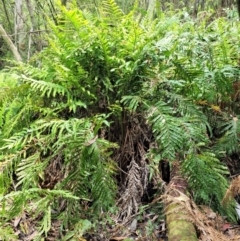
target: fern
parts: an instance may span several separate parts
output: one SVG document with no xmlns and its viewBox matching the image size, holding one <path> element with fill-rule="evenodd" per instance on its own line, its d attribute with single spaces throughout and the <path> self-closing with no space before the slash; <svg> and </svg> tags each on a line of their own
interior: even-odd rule
<svg viewBox="0 0 240 241">
<path fill-rule="evenodd" d="M 46 167 L 47 166 L 47 162 L 41 162 L 40 153 L 41 152 L 36 152 L 32 155 L 31 155 L 25 159 L 20 160 L 22 161 L 17 165 L 17 167 L 16 171 L 18 178 L 17 186 L 23 185 L 22 186 L 23 189 L 27 189 L 30 187 L 37 187 L 39 182 L 39 179 L 44 178 L 43 171 Z M 29 151 L 34 151 L 30 149 Z"/>
<path fill-rule="evenodd" d="M 235 117 L 230 121 L 222 115 L 217 118 L 220 137 L 210 139 L 206 131 L 214 129 L 211 121 L 207 114 L 212 112 L 217 103 L 217 98 L 225 99 L 229 94 L 231 84 L 238 74 L 236 68 L 239 49 L 231 44 L 237 42 L 237 35 L 233 30 L 230 23 L 215 22 L 206 27 L 180 14 L 166 19 L 164 15 L 153 21 L 146 17 L 136 17 L 136 9 L 125 16 L 114 0 L 105 0 L 96 17 L 85 10 L 61 8 L 61 16 L 64 20 L 63 25 L 55 26 L 50 23 L 52 30 L 48 38 L 49 47 L 44 50 L 29 63 L 12 68 L 8 79 L 14 78 L 9 86 L 1 82 L 0 87 L 0 134 L 1 138 L 0 175 L 1 209 L 3 228 L 7 221 L 20 215 L 24 210 L 36 220 L 38 228 L 38 239 L 43 238 L 49 231 L 53 218 L 60 220 L 63 230 L 71 230 L 64 239 L 79 238 L 83 234 L 78 226 L 85 225 L 85 231 L 92 226 L 85 220 L 113 207 L 116 196 L 116 180 L 117 164 L 126 171 L 126 163 L 135 164 L 144 163 L 139 173 L 144 169 L 144 179 L 141 183 L 133 178 L 132 190 L 139 187 L 141 197 L 147 182 L 147 171 L 145 153 L 151 142 L 157 142 L 157 148 L 148 150 L 153 157 L 149 158 L 150 164 L 158 165 L 160 160 L 179 161 L 184 175 L 188 178 L 191 190 L 197 203 L 213 204 L 217 210 L 221 210 L 220 201 L 227 184 L 225 177 L 228 173 L 226 169 L 212 153 L 218 154 L 223 150 L 228 154 L 239 151 L 239 124 Z M 113 142 L 114 139 L 120 144 L 120 152 L 113 150 L 119 146 Z M 4 231 L 11 236 L 11 228 Z M 116 158 L 117 163 L 111 158 Z"/>
<path fill-rule="evenodd" d="M 39 89 L 43 97 L 44 96 L 46 95 L 48 97 L 53 96 L 54 98 L 57 94 L 64 95 L 69 95 L 69 93 L 66 88 L 63 87 L 63 86 L 48 82 L 44 81 L 36 80 L 29 78 L 23 75 L 22 76 L 22 80 L 29 83 L 30 81 L 32 89 Z"/>
<path fill-rule="evenodd" d="M 140 104 L 141 102 L 142 101 L 140 96 L 123 96 L 121 102 L 124 103 L 125 106 L 129 108 L 129 110 L 135 112 Z"/>
<path fill-rule="evenodd" d="M 106 20 L 108 21 L 110 20 L 112 24 L 112 21 L 115 21 L 115 23 L 124 16 L 120 8 L 114 0 L 104 0 L 102 3 L 102 13 L 107 17 Z"/>
<path fill-rule="evenodd" d="M 163 102 L 158 102 L 155 107 L 152 107 L 149 114 L 148 118 L 150 122 L 152 125 L 152 129 L 155 136 L 156 141 L 159 143 L 159 147 L 161 152 L 161 159 L 168 159 L 173 160 L 176 158 L 175 154 L 180 150 L 183 145 L 183 139 L 182 137 L 184 133 L 182 128 L 181 127 L 181 120 L 178 119 L 171 116 L 173 109 L 171 108 Z"/>
<path fill-rule="evenodd" d="M 18 239 L 17 235 L 15 234 L 13 229 L 10 227 L 4 227 L 4 224 L 2 224 L 2 227 L 0 231 L 0 237 L 2 241 L 6 241 L 10 240 L 13 241 L 17 241 Z"/>
<path fill-rule="evenodd" d="M 82 195 L 93 202 L 93 206 L 97 209 L 102 208 L 107 208 L 111 203 L 115 190 L 115 186 L 114 182 L 111 177 L 114 174 L 115 166 L 109 157 L 111 153 L 108 153 L 106 148 L 111 146 L 109 142 L 95 138 L 94 143 L 88 144 L 83 149 L 81 153 L 79 149 L 78 143 L 72 143 L 74 149 L 76 153 L 67 154 L 67 163 L 69 162 L 68 160 L 75 160 L 74 165 L 70 166 L 67 165 L 69 176 L 63 181 L 63 185 L 69 186 L 73 192 L 77 195 Z M 112 147 L 116 147 L 113 144 Z M 87 191 L 89 188 L 89 193 Z"/>
<path fill-rule="evenodd" d="M 231 120 L 223 122 L 218 123 L 217 130 L 215 131 L 219 133 L 217 134 L 221 137 L 217 139 L 215 144 L 214 146 L 214 150 L 218 156 L 219 155 L 222 156 L 223 152 L 228 155 L 230 155 L 234 153 L 237 153 L 239 149 L 239 138 L 240 128 L 239 121 L 237 117 L 232 117 Z"/>
<path fill-rule="evenodd" d="M 34 204 L 29 206 L 29 213 L 33 212 L 33 206 L 39 211 L 34 211 L 37 218 L 43 210 L 45 210 L 39 224 L 39 231 L 38 235 L 46 234 L 49 230 L 51 226 L 51 210 L 49 207 L 50 202 L 54 206 L 58 206 L 58 200 L 60 197 L 69 203 L 68 215 L 64 217 L 65 221 L 73 219 L 72 215 L 75 209 L 79 204 L 75 197 L 77 196 L 85 200 L 92 201 L 94 210 L 108 209 L 112 204 L 116 189 L 112 176 L 116 170 L 110 158 L 111 153 L 107 150 L 117 146 L 106 141 L 97 138 L 96 134 L 104 123 L 108 124 L 103 115 L 92 119 L 69 119 L 68 121 L 57 119 L 47 120 L 41 119 L 33 123 L 31 127 L 20 132 L 8 139 L 2 147 L 2 151 L 6 154 L 1 157 L 2 165 L 2 174 L 5 175 L 10 171 L 9 167 L 13 167 L 12 171 L 17 177 L 15 188 L 22 190 L 5 195 L 2 201 L 10 205 L 7 200 L 12 197 L 14 200 L 8 213 L 8 217 L 11 218 L 18 215 L 30 200 L 34 200 Z M 47 168 L 59 158 L 63 169 L 62 176 L 57 177 L 59 182 L 53 190 L 47 191 L 38 187 L 41 185 L 48 185 L 48 176 L 52 169 Z M 68 173 L 68 176 L 64 177 L 64 172 Z M 71 190 L 72 195 L 66 190 Z M 2 191 L 6 192 L 4 188 Z"/>
<path fill-rule="evenodd" d="M 194 153 L 196 154 L 191 154 L 183 161 L 182 166 L 182 170 L 187 179 L 188 179 L 189 187 L 192 192 L 194 198 L 197 203 L 203 203 L 206 205 L 210 205 L 215 208 L 215 210 L 222 212 L 221 206 L 221 202 L 228 187 L 228 183 L 226 177 L 229 173 L 228 169 L 217 159 L 213 153 L 207 152 L 201 152 L 200 154 Z"/>
<path fill-rule="evenodd" d="M 75 224 L 74 229 L 73 231 L 69 232 L 68 233 L 68 234 L 64 236 L 62 240 L 64 241 L 71 240 L 76 240 L 80 238 L 78 237 L 82 237 L 85 232 L 92 228 L 92 226 L 93 226 L 91 222 L 85 219 L 81 219 L 83 220 L 79 220 L 79 222 Z"/>
</svg>

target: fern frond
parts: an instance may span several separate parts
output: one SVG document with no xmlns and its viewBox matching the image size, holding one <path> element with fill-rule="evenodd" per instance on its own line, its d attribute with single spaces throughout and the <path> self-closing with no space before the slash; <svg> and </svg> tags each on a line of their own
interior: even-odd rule
<svg viewBox="0 0 240 241">
<path fill-rule="evenodd" d="M 86 200 L 92 200 L 94 210 L 107 209 L 114 203 L 113 200 L 115 195 L 116 187 L 115 183 L 112 177 L 115 172 L 115 166 L 110 157 L 111 155 L 110 148 L 114 148 L 117 146 L 105 140 L 98 139 L 97 134 L 102 125 L 108 125 L 105 115 L 99 115 L 89 119 L 81 119 L 73 118 L 68 120 L 54 119 L 50 120 L 44 119 L 37 120 L 31 127 L 20 132 L 8 139 L 2 147 L 2 151 L 6 153 L 5 156 L 1 156 L 2 162 L 6 164 L 2 167 L 3 173 L 7 171 L 7 167 L 10 165 L 14 166 L 14 171 L 18 178 L 16 188 L 24 190 L 10 195 L 16 195 L 16 202 L 11 212 L 12 217 L 17 215 L 21 209 L 32 196 L 27 194 L 23 197 L 21 193 L 25 190 L 31 190 L 33 194 L 41 190 L 36 189 L 40 183 L 44 183 L 46 176 L 46 170 L 51 161 L 54 161 L 56 153 L 62 153 L 61 161 L 64 169 L 67 176 L 63 176 L 55 186 L 61 190 L 70 190 L 73 194 Z M 50 193 L 42 200 L 34 203 L 41 209 L 46 210 L 50 201 L 48 196 Z M 46 212 L 43 217 L 41 230 L 48 230 L 49 216 Z M 74 199 L 68 200 L 70 209 L 78 207 L 80 204 Z M 51 193 L 57 194 L 58 190 L 51 190 Z M 3 198 L 8 199 L 10 193 Z M 66 195 L 66 191 L 64 191 L 62 198 Z M 5 162 L 7 158 L 9 162 Z"/>
<path fill-rule="evenodd" d="M 115 1 L 116 0 L 104 0 L 102 3 L 102 11 L 103 15 L 105 15 L 109 21 L 113 21 L 118 21 L 124 16 L 122 11 Z M 114 22 L 116 23 L 118 22 Z"/>
<path fill-rule="evenodd" d="M 44 161 L 41 162 L 40 152 L 35 152 L 34 154 L 30 156 L 25 159 L 22 159 L 17 166 L 16 173 L 17 177 L 18 175 L 18 179 L 17 186 L 23 185 L 21 186 L 25 189 L 27 189 L 30 187 L 37 187 L 39 182 L 39 179 L 43 178 L 43 171 L 46 167 L 47 165 L 46 161 L 42 162 Z"/>
<path fill-rule="evenodd" d="M 190 82 L 201 74 L 202 74 L 202 70 L 197 68 L 197 66 L 189 66 L 189 65 L 185 63 L 188 62 L 188 59 L 178 59 L 174 61 L 173 62 L 174 66 L 176 67 L 175 72 L 176 74 L 176 78 L 181 79 L 187 80 L 190 81 Z"/>
<path fill-rule="evenodd" d="M 70 159 L 74 159 L 75 161 L 74 167 L 69 165 L 69 176 L 62 182 L 67 184 L 76 195 L 83 195 L 84 197 L 93 201 L 93 207 L 97 210 L 102 209 L 107 209 L 112 202 L 114 197 L 115 189 L 115 185 L 114 181 L 111 177 L 115 171 L 115 166 L 110 157 L 111 153 L 106 151 L 110 146 L 115 147 L 117 145 L 113 145 L 105 140 L 97 139 L 89 145 L 85 146 L 81 152 L 79 152 L 79 147 L 76 146 L 76 150 L 75 151 L 77 155 L 73 154 L 68 157 Z M 90 192 L 87 191 L 88 187 Z"/>
<path fill-rule="evenodd" d="M 135 112 L 137 109 L 142 100 L 140 96 L 123 96 L 121 102 L 131 111 Z"/>
<path fill-rule="evenodd" d="M 6 138 L 10 136 L 10 134 L 12 134 L 14 130 L 17 130 L 23 127 L 28 125 L 30 122 L 31 110 L 29 110 L 33 107 L 30 105 L 29 104 L 27 99 L 24 106 L 19 105 L 19 99 L 15 99 L 10 103 L 9 102 L 8 107 L 5 111 L 4 120 L 4 126 L 2 127 L 3 133 L 3 137 Z"/>
<path fill-rule="evenodd" d="M 190 100 L 180 95 L 172 93 L 167 93 L 170 98 L 169 103 L 174 107 L 175 111 L 175 115 L 180 117 L 181 116 L 184 120 L 182 126 L 185 130 L 185 140 L 189 147 L 195 145 L 192 143 L 199 143 L 201 142 L 206 144 L 210 142 L 209 141 L 207 135 L 207 129 L 210 129 L 210 125 L 208 122 L 207 117 L 199 106 L 198 106 Z"/>
<path fill-rule="evenodd" d="M 41 93 L 42 96 L 46 96 L 45 95 L 48 97 L 52 96 L 54 97 L 58 94 L 64 96 L 69 96 L 69 91 L 61 85 L 49 82 L 39 80 L 35 80 L 24 75 L 22 75 L 22 80 L 27 83 L 31 83 L 30 84 L 33 89 L 38 89 Z"/>
<path fill-rule="evenodd" d="M 182 166 L 182 171 L 185 176 L 188 180 L 189 186 L 193 193 L 194 198 L 197 203 L 205 203 L 206 205 L 210 205 L 215 208 L 215 210 L 221 211 L 221 202 L 224 195 L 228 187 L 228 183 L 226 177 L 229 173 L 228 168 L 221 163 L 216 157 L 213 153 L 207 152 L 203 152 L 199 154 L 191 154 L 183 161 Z"/>
<path fill-rule="evenodd" d="M 240 128 L 239 119 L 236 117 L 232 117 L 232 119 L 228 121 L 223 122 L 218 124 L 217 130 L 221 136 L 222 137 L 218 138 L 213 148 L 216 153 L 216 154 L 224 152 L 228 155 L 230 155 L 234 153 L 237 153 L 239 149 L 239 140 Z"/>
<path fill-rule="evenodd" d="M 173 109 L 160 100 L 155 106 L 156 107 L 152 107 L 149 113 L 148 117 L 149 121 L 152 126 L 152 130 L 154 134 L 156 140 L 159 145 L 160 151 L 161 149 L 161 158 L 164 159 L 174 160 L 176 158 L 176 154 L 178 150 L 180 150 L 183 145 L 183 140 L 184 132 L 182 128 L 181 129 L 182 122 L 180 119 L 172 117 L 171 114 L 173 111 Z"/>
<path fill-rule="evenodd" d="M 14 217 L 20 214 L 21 213 L 23 208 L 27 207 L 28 211 L 30 212 L 35 211 L 35 215 L 37 216 L 37 214 L 44 212 L 49 205 L 49 204 L 55 200 L 59 197 L 65 198 L 68 199 L 79 200 L 79 197 L 77 197 L 73 195 L 68 191 L 62 190 L 49 190 L 45 189 L 45 190 L 38 188 L 29 188 L 31 189 L 21 191 L 17 191 L 11 192 L 3 197 L 1 197 L 1 202 L 6 206 L 6 210 L 4 211 L 7 211 L 10 218 Z M 31 203 L 31 205 L 26 205 L 29 200 L 35 200 L 35 203 Z"/>
<path fill-rule="evenodd" d="M 5 227 L 4 228 L 4 223 L 1 223 L 0 235 L 0 239 L 3 241 L 12 240 L 10 241 L 15 241 L 19 240 L 17 235 L 15 234 L 14 230 L 10 227 L 9 226 Z"/>
<path fill-rule="evenodd" d="M 116 184 L 112 176 L 115 172 L 116 168 L 115 165 L 110 158 L 110 152 L 106 152 L 109 147 L 109 143 L 105 141 L 99 139 L 92 147 L 92 154 L 91 154 L 93 158 L 97 158 L 95 160 L 96 166 L 94 172 L 93 170 L 92 183 L 92 196 L 94 200 L 96 200 L 94 203 L 94 207 L 98 209 L 102 209 L 106 210 L 108 209 L 110 204 L 114 202 L 114 194 L 116 190 Z"/>
</svg>

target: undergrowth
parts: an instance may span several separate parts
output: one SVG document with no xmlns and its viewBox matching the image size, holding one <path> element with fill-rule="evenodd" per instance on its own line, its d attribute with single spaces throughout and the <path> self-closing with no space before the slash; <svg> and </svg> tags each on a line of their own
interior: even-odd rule
<svg viewBox="0 0 240 241">
<path fill-rule="evenodd" d="M 148 183 L 159 175 L 157 169 L 161 160 L 178 161 L 181 165 L 183 174 L 188 181 L 191 194 L 197 203 L 209 205 L 217 211 L 233 219 L 234 215 L 233 210 L 227 211 L 221 206 L 221 201 L 228 187 L 228 170 L 220 158 L 227 155 L 238 152 L 239 140 L 239 124 L 238 115 L 232 107 L 236 104 L 230 97 L 234 90 L 232 86 L 239 76 L 239 25 L 235 21 L 219 18 L 210 23 L 194 20 L 182 12 L 175 15 L 161 15 L 156 19 L 137 16 L 137 8 L 125 15 L 113 0 L 104 1 L 97 15 L 74 7 L 68 9 L 60 7 L 64 23 L 58 26 L 50 23 L 52 31 L 48 37 L 49 47 L 36 56 L 27 64 L 22 63 L 1 73 L 0 120 L 0 157 L 1 227 L 0 236 L 2 240 L 15 240 L 12 220 L 28 215 L 36 222 L 37 232 L 33 240 L 40 240 L 43 236 L 47 238 L 54 220 L 60 220 L 59 237 L 66 235 L 64 240 L 77 239 L 94 226 L 94 222 L 102 212 L 107 212 L 118 205 L 117 222 L 128 222 L 131 216 L 139 212 L 142 197 L 147 191 Z M 31 231 L 25 230 L 22 235 L 31 235 Z M 120 190 L 121 198 L 117 197 L 117 186 Z"/>
</svg>

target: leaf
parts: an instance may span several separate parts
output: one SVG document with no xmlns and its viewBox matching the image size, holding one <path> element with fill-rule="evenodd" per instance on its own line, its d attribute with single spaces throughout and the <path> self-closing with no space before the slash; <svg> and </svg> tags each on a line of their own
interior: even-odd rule
<svg viewBox="0 0 240 241">
<path fill-rule="evenodd" d="M 211 104 L 211 109 L 213 109 L 215 111 L 220 113 L 221 111 L 221 110 L 220 106 L 212 105 Z"/>
<path fill-rule="evenodd" d="M 93 139 L 89 140 L 86 144 L 86 146 L 90 146 L 91 145 L 97 140 L 98 136 L 97 134 Z"/>
</svg>

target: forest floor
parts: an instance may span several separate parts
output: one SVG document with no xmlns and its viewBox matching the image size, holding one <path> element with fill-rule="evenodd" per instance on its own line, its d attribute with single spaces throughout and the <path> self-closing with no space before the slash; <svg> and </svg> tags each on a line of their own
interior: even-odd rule
<svg viewBox="0 0 240 241">
<path fill-rule="evenodd" d="M 168 205 L 172 203 L 177 207 L 172 212 L 176 220 L 185 219 L 193 225 L 195 230 L 197 239 L 201 241 L 240 241 L 240 225 L 236 223 L 231 223 L 224 217 L 215 212 L 208 206 L 197 206 L 191 198 L 182 190 L 185 184 L 178 177 L 177 182 L 173 182 L 174 178 L 172 176 L 169 183 L 164 182 L 159 175 L 162 185 L 157 187 L 155 183 L 149 183 L 148 191 L 148 195 L 144 194 L 141 199 L 136 200 L 138 193 L 135 196 L 119 192 L 119 199 L 116 205 L 119 207 L 118 212 L 114 214 L 110 213 L 101 213 L 98 220 L 90 220 L 95 225 L 82 235 L 79 235 L 79 241 L 130 241 L 132 240 L 145 241 L 149 240 L 154 241 L 173 241 L 169 236 L 169 222 L 166 221 L 166 216 L 170 214 L 167 210 Z M 32 217 L 25 210 L 22 214 L 13 220 L 9 221 L 19 239 L 17 240 L 26 241 L 34 240 L 37 233 L 37 222 L 40 217 Z M 239 193 L 240 179 L 240 169 L 238 156 L 233 156 L 225 160 L 231 173 L 230 179 L 232 180 L 230 187 L 230 192 L 234 187 Z M 73 240 L 71 239 L 63 239 L 64 233 L 61 232 L 61 221 L 57 220 L 51 220 L 51 229 L 46 235 L 44 240 L 48 241 L 63 240 Z M 176 191 L 177 187 L 181 194 L 176 196 L 170 194 Z M 175 229 L 180 228 L 181 223 L 176 222 Z M 136 207 L 134 215 L 130 207 Z M 134 201 L 139 203 L 134 206 Z M 122 195 L 125 195 L 123 200 Z"/>
</svg>

